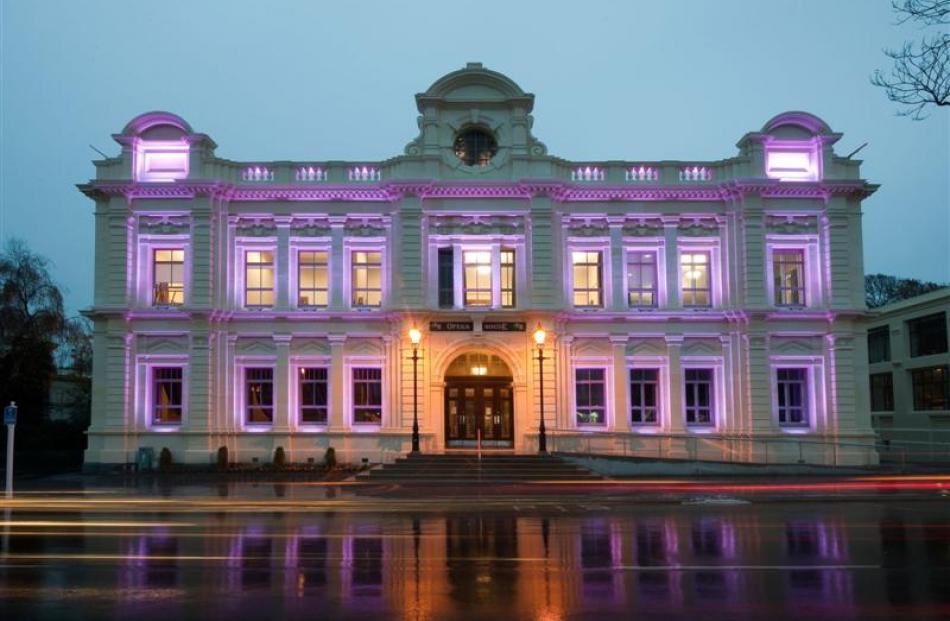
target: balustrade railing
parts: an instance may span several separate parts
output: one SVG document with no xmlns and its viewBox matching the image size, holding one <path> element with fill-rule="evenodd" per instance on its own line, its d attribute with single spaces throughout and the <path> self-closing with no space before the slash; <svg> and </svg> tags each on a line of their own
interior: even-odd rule
<svg viewBox="0 0 950 621">
<path fill-rule="evenodd" d="M 311 165 L 298 167 L 295 172 L 295 178 L 297 181 L 308 182 L 318 182 L 327 180 L 327 170 L 320 167 Z"/>
<path fill-rule="evenodd" d="M 382 177 L 381 172 L 378 168 L 370 166 L 357 166 L 349 168 L 348 172 L 348 181 L 380 181 Z"/>
<path fill-rule="evenodd" d="M 652 166 L 644 166 L 642 165 L 638 167 L 635 166 L 625 170 L 625 180 L 631 182 L 655 182 L 660 180 L 660 173 L 659 169 Z"/>
<path fill-rule="evenodd" d="M 596 166 L 584 166 L 575 168 L 571 172 L 571 181 L 604 181 L 606 177 L 604 169 Z"/>
<path fill-rule="evenodd" d="M 266 166 L 259 165 L 247 166 L 242 170 L 241 177 L 242 181 L 261 182 L 268 182 L 274 180 L 274 172 Z"/>
</svg>

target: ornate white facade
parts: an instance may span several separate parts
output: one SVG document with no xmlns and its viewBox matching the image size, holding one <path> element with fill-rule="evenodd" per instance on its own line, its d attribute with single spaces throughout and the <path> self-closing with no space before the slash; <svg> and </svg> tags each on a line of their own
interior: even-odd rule
<svg viewBox="0 0 950 621">
<path fill-rule="evenodd" d="M 228 446 L 232 459 L 269 461 L 280 446 L 291 461 L 321 460 L 328 445 L 345 461 L 387 461 L 409 450 L 413 415 L 412 326 L 422 330 L 417 377 L 418 415 L 423 453 L 482 446 L 536 452 L 542 400 L 550 450 L 721 460 L 875 464 L 869 409 L 860 202 L 876 188 L 860 178 L 859 161 L 836 156 L 832 146 L 841 137 L 818 118 L 803 112 L 782 113 L 740 139 L 736 156 L 713 162 L 675 161 L 572 162 L 555 157 L 531 134 L 533 98 L 510 79 L 475 63 L 441 78 L 417 98 L 420 133 L 400 155 L 382 162 L 234 162 L 215 156 L 216 143 L 170 113 L 139 115 L 117 136 L 122 155 L 96 162 L 97 178 L 79 188 L 96 203 L 96 243 L 94 391 L 87 464 L 131 462 L 138 447 L 170 448 L 176 461 L 211 463 L 219 446 Z M 542 395 L 533 330 L 545 327 Z"/>
</svg>

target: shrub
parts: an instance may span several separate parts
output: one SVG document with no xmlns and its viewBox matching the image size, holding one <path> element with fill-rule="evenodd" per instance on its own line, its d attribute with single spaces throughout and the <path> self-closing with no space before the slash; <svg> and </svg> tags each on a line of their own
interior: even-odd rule
<svg viewBox="0 0 950 621">
<path fill-rule="evenodd" d="M 324 460 L 324 465 L 327 470 L 333 470 L 337 465 L 337 461 L 334 447 L 328 447 L 326 450 Z"/>
<path fill-rule="evenodd" d="M 217 469 L 220 471 L 224 471 L 228 469 L 229 459 L 227 446 L 220 446 L 217 452 Z"/>
<path fill-rule="evenodd" d="M 172 457 L 171 451 L 167 447 L 163 447 L 160 452 L 159 461 L 159 467 L 162 472 L 168 472 L 171 468 L 173 462 Z"/>
<path fill-rule="evenodd" d="M 273 464 L 275 467 L 282 468 L 286 463 L 286 457 L 285 452 L 282 446 L 278 446 L 275 450 L 273 460 Z"/>
</svg>

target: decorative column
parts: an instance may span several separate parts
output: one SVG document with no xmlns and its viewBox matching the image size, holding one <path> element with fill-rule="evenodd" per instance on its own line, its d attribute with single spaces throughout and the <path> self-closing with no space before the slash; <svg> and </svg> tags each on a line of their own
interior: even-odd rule
<svg viewBox="0 0 950 621">
<path fill-rule="evenodd" d="M 668 414 L 668 432 L 670 436 L 666 458 L 688 458 L 683 396 L 684 386 L 681 359 L 681 353 L 684 337 L 680 334 L 673 334 L 665 336 L 669 363 L 669 400 L 670 410 Z"/>
<path fill-rule="evenodd" d="M 627 306 L 627 297 L 624 279 L 624 267 L 625 255 L 622 229 L 624 220 L 623 216 L 610 216 L 608 219 L 610 235 L 610 256 L 612 275 L 611 281 L 612 299 L 611 308 L 618 311 L 624 310 Z"/>
<path fill-rule="evenodd" d="M 611 421 L 610 430 L 623 433 L 630 431 L 629 411 L 627 405 L 627 375 L 626 362 L 627 336 L 610 336 L 612 346 L 613 384 L 613 407 L 614 415 Z"/>
<path fill-rule="evenodd" d="M 345 375 L 344 358 L 344 351 L 346 336 L 338 334 L 330 334 L 328 338 L 331 350 L 330 391 L 331 398 L 328 430 L 332 432 L 341 432 L 346 431 L 347 425 L 345 421 L 344 404 Z"/>
<path fill-rule="evenodd" d="M 275 416 L 272 430 L 276 433 L 287 433 L 291 432 L 290 417 L 290 393 L 293 388 L 291 383 L 294 378 L 290 377 L 290 367 L 289 356 L 292 337 L 288 334 L 274 334 L 273 338 L 277 354 L 274 387 L 275 395 Z"/>
<path fill-rule="evenodd" d="M 421 199 L 414 195 L 404 195 L 394 215 L 395 222 L 393 228 L 395 238 L 389 246 L 391 254 L 390 264 L 399 267 L 391 270 L 392 293 L 389 304 L 397 305 L 401 308 L 415 308 L 424 305 L 423 251 L 422 216 Z"/>
<path fill-rule="evenodd" d="M 679 221 L 677 217 L 665 217 L 663 220 L 665 248 L 667 307 L 676 309 L 680 307 L 679 276 L 677 238 L 677 229 Z"/>
<path fill-rule="evenodd" d="M 188 366 L 188 409 L 185 430 L 192 433 L 186 436 L 185 453 L 183 461 L 187 463 L 211 463 L 212 456 L 210 450 L 210 414 L 213 390 L 211 368 L 211 360 L 213 336 L 205 324 L 191 326 L 191 337 Z"/>
<path fill-rule="evenodd" d="M 289 216 L 274 217 L 277 231 L 276 266 L 276 287 L 277 291 L 276 306 L 277 310 L 286 310 L 296 305 L 293 301 L 290 289 L 290 272 L 293 261 L 290 255 L 289 244 L 289 237 L 291 220 Z"/>
<path fill-rule="evenodd" d="M 683 399 L 683 372 L 681 362 L 681 351 L 684 339 L 683 335 L 672 334 L 665 337 L 669 364 L 669 387 L 670 392 L 669 396 L 670 410 L 668 414 L 668 431 L 673 434 L 685 434 L 684 404 Z"/>
<path fill-rule="evenodd" d="M 331 231 L 330 272 L 330 309 L 341 310 L 345 308 L 347 302 L 344 298 L 344 266 L 345 262 L 344 239 L 345 216 L 331 216 L 329 219 Z"/>
<path fill-rule="evenodd" d="M 213 283 L 212 270 L 213 228 L 212 198 L 208 196 L 198 196 L 192 200 L 191 239 L 191 277 L 188 285 L 190 290 L 186 292 L 189 307 L 196 309 L 209 309 L 212 305 Z"/>
</svg>

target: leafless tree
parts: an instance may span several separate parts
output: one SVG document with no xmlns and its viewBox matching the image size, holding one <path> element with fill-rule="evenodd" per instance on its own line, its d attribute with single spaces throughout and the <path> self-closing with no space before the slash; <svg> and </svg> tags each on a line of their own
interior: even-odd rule
<svg viewBox="0 0 950 621">
<path fill-rule="evenodd" d="M 884 88 L 889 99 L 903 107 L 897 114 L 919 120 L 927 117 L 929 106 L 950 106 L 950 35 L 945 30 L 950 21 L 950 0 L 892 0 L 892 7 L 898 16 L 897 23 L 901 24 L 911 21 L 926 27 L 936 26 L 941 31 L 936 34 L 923 36 L 919 42 L 907 42 L 899 49 L 885 50 L 885 54 L 894 61 L 889 74 L 877 69 L 871 79 L 873 84 Z"/>
</svg>

